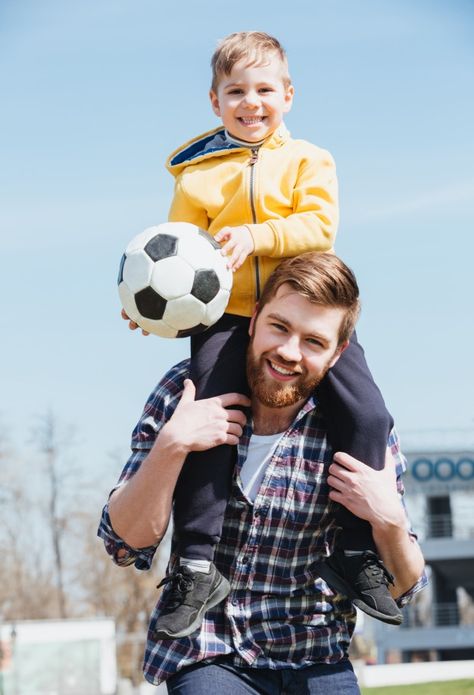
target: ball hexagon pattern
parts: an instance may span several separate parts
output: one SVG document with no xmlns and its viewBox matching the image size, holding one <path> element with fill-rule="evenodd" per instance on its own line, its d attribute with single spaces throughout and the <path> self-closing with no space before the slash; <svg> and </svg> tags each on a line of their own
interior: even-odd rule
<svg viewBox="0 0 474 695">
<path fill-rule="evenodd" d="M 185 337 L 204 331 L 221 317 L 227 305 L 232 287 L 232 272 L 227 268 L 225 259 L 221 255 L 220 246 L 208 233 L 194 225 L 187 223 L 173 222 L 150 227 L 130 241 L 121 260 L 118 277 L 118 286 L 121 303 L 128 316 L 146 331 L 166 338 Z"/>
</svg>

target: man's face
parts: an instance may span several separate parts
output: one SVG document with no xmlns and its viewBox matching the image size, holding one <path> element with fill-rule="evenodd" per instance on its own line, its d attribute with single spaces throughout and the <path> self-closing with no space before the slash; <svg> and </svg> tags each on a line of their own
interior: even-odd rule
<svg viewBox="0 0 474 695">
<path fill-rule="evenodd" d="M 344 309 L 321 306 L 314 304 L 294 291 L 290 285 L 281 285 L 274 298 L 265 305 L 257 317 L 253 317 L 249 330 L 251 338 L 247 358 L 247 373 L 252 396 L 266 406 L 273 408 L 281 408 L 303 402 L 309 397 L 328 369 L 335 364 L 346 345 L 338 346 L 339 329 L 344 315 Z"/>
<path fill-rule="evenodd" d="M 268 56 L 268 61 L 262 65 L 248 65 L 242 60 L 234 65 L 230 74 L 221 76 L 216 91 L 210 93 L 211 104 L 215 114 L 220 117 L 227 131 L 235 137 L 250 143 L 261 141 L 276 130 L 282 122 L 284 113 L 290 110 L 294 91 L 291 85 L 285 86 L 283 78 L 285 68 L 277 54 Z"/>
</svg>

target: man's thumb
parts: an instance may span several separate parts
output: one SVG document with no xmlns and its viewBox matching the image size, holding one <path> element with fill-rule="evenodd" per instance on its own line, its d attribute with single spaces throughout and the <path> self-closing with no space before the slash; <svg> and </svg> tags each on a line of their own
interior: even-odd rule
<svg viewBox="0 0 474 695">
<path fill-rule="evenodd" d="M 179 403 L 186 403 L 191 402 L 195 400 L 196 389 L 191 379 L 185 379 L 183 385 L 183 390 L 181 398 Z"/>
</svg>

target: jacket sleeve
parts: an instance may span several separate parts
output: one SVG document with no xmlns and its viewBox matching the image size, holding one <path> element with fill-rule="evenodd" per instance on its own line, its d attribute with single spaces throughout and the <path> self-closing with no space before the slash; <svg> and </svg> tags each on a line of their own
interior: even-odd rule
<svg viewBox="0 0 474 695">
<path fill-rule="evenodd" d="M 209 220 L 206 211 L 201 207 L 196 206 L 185 192 L 182 183 L 181 175 L 176 180 L 173 199 L 171 205 L 168 217 L 168 221 L 173 222 L 187 222 L 196 225 L 202 229 L 208 230 L 209 226 Z"/>
<path fill-rule="evenodd" d="M 280 258 L 296 256 L 307 251 L 328 251 L 332 249 L 336 234 L 339 216 L 338 205 L 338 188 L 335 164 L 329 152 L 318 149 L 314 156 L 307 157 L 301 162 L 297 179 L 293 192 L 293 212 L 285 218 L 270 219 L 261 224 L 251 224 L 247 225 L 253 237 L 255 248 L 253 255 Z"/>
</svg>

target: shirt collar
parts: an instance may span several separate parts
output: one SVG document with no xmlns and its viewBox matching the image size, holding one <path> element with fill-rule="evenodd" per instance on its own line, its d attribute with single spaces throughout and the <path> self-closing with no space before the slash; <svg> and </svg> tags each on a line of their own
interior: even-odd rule
<svg viewBox="0 0 474 695">
<path fill-rule="evenodd" d="M 281 144 L 289 137 L 289 133 L 283 121 L 278 128 L 265 138 L 263 140 L 256 142 L 250 142 L 239 139 L 229 134 L 227 130 L 224 130 L 224 138 L 226 143 L 240 147 L 245 147 L 249 149 L 259 148 L 266 143 L 268 144 L 273 143 L 277 145 Z"/>
</svg>

